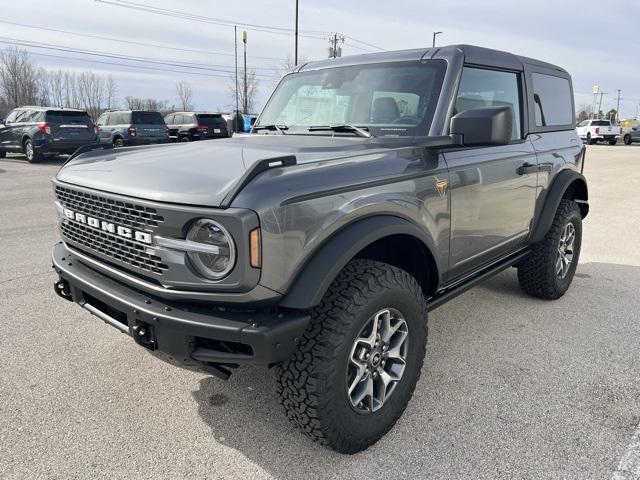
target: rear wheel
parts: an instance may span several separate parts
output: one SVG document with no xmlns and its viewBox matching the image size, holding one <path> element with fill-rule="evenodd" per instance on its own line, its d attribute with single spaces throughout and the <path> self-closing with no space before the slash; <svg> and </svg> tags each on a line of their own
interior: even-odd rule
<svg viewBox="0 0 640 480">
<path fill-rule="evenodd" d="M 26 139 L 23 146 L 23 150 L 28 162 L 33 163 L 37 162 L 41 159 L 41 155 L 35 148 L 32 139 Z"/>
<path fill-rule="evenodd" d="M 617 144 L 617 139 L 615 138 L 611 138 L 613 139 L 609 139 L 609 145 L 613 146 Z"/>
<path fill-rule="evenodd" d="M 632 141 L 631 136 L 628 134 L 626 134 L 623 138 L 623 140 L 626 145 L 631 145 Z"/>
<path fill-rule="evenodd" d="M 115 148 L 119 148 L 124 147 L 124 140 L 120 137 L 115 137 L 113 141 L 113 145 Z"/>
<path fill-rule="evenodd" d="M 590 133 L 588 133 L 586 138 L 588 146 L 589 145 L 593 145 L 595 142 L 592 138 Z"/>
<path fill-rule="evenodd" d="M 6 156 L 6 151 L 2 150 L 0 150 L 0 158 L 5 158 Z"/>
<path fill-rule="evenodd" d="M 427 310 L 423 292 L 414 278 L 405 271 L 384 263 L 365 260 L 354 260 L 347 265 L 332 284 L 320 305 L 311 310 L 312 320 L 293 355 L 280 366 L 278 383 L 282 402 L 288 418 L 311 438 L 340 452 L 350 454 L 366 449 L 389 431 L 404 411 L 412 395 L 422 367 L 427 336 Z"/>
<path fill-rule="evenodd" d="M 551 227 L 542 241 L 532 246 L 532 251 L 518 266 L 518 280 L 523 291 L 528 294 L 542 299 L 557 299 L 564 295 L 571 284 L 578 262 L 581 248 L 582 218 L 578 205 L 575 201 L 562 199 L 558 208 Z"/>
<path fill-rule="evenodd" d="M 180 138 L 180 142 L 190 142 L 191 140 L 189 136 L 187 135 L 185 135 Z"/>
</svg>

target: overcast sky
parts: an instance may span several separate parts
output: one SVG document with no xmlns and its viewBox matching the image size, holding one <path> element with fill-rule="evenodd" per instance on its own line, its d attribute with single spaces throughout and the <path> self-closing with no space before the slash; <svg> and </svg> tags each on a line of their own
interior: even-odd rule
<svg viewBox="0 0 640 480">
<path fill-rule="evenodd" d="M 591 89 L 595 83 L 604 88 L 603 111 L 614 107 L 618 88 L 622 90 L 621 117 L 634 117 L 640 98 L 640 65 L 637 46 L 638 16 L 622 11 L 632 3 L 610 4 L 588 0 L 537 0 L 526 2 L 507 0 L 396 0 L 392 2 L 329 0 L 300 0 L 300 29 L 306 36 L 300 37 L 300 56 L 313 60 L 327 57 L 327 31 L 347 35 L 342 56 L 377 51 L 368 44 L 390 50 L 430 46 L 432 31 L 444 31 L 438 38 L 439 45 L 465 43 L 509 51 L 560 65 L 572 73 L 577 104 L 592 103 Z M 190 63 L 194 68 L 189 69 L 99 57 L 92 57 L 56 50 L 27 47 L 38 64 L 50 69 L 91 70 L 100 75 L 112 74 L 117 81 L 120 104 L 125 96 L 150 96 L 176 103 L 175 83 L 184 79 L 192 84 L 197 109 L 227 109 L 231 101 L 228 77 L 234 66 L 233 27 L 147 13 L 93 0 L 36 0 L 24 1 L 0 0 L 0 43 L 6 48 L 7 42 L 26 41 L 56 47 L 90 50 L 110 54 L 135 56 L 165 62 Z M 290 29 L 294 24 L 294 0 L 247 0 L 241 1 L 187 0 L 129 0 L 136 3 L 231 21 Z M 286 30 L 276 34 L 240 26 L 248 31 L 248 68 L 255 68 L 260 77 L 260 106 L 265 101 L 287 56 L 293 56 L 294 35 Z M 137 45 L 9 24 L 2 21 L 161 46 Z M 177 49 L 197 50 L 208 53 L 186 52 Z M 128 66 L 104 64 L 96 61 L 123 64 Z"/>
</svg>

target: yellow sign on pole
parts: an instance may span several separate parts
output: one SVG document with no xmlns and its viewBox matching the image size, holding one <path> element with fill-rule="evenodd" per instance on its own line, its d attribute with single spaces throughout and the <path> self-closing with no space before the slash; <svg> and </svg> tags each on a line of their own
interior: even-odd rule
<svg viewBox="0 0 640 480">
<path fill-rule="evenodd" d="M 247 43 L 247 32 L 245 31 L 243 31 L 242 35 L 242 39 L 245 44 Z"/>
</svg>

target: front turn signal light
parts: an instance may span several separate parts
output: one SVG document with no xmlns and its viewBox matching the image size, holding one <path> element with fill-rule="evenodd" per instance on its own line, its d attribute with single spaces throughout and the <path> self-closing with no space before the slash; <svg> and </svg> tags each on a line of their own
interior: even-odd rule
<svg viewBox="0 0 640 480">
<path fill-rule="evenodd" d="M 260 229 L 256 228 L 250 232 L 250 265 L 255 268 L 261 268 L 261 238 Z"/>
</svg>

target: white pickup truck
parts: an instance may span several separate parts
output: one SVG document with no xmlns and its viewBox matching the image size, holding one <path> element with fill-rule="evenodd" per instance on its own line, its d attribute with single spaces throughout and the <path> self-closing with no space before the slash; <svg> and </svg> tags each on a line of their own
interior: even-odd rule
<svg viewBox="0 0 640 480">
<path fill-rule="evenodd" d="M 604 141 L 608 141 L 610 145 L 615 145 L 622 132 L 620 125 L 613 125 L 609 120 L 599 119 L 592 119 L 581 122 L 576 129 L 580 138 L 590 145 L 602 140 Z"/>
</svg>

